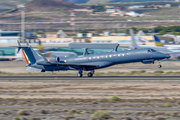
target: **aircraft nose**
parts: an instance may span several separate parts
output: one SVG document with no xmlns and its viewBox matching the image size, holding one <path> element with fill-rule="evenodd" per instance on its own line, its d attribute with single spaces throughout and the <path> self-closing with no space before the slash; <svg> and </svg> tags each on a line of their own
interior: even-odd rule
<svg viewBox="0 0 180 120">
<path fill-rule="evenodd" d="M 166 58 L 170 58 L 171 56 L 170 55 L 166 55 Z"/>
</svg>

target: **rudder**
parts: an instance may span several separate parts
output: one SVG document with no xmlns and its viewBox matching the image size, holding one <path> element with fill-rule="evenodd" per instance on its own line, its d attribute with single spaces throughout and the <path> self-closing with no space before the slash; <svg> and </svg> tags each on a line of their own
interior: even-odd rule
<svg viewBox="0 0 180 120">
<path fill-rule="evenodd" d="M 163 47 L 163 44 L 155 34 L 154 36 L 155 42 L 157 47 Z"/>
<path fill-rule="evenodd" d="M 19 47 L 18 48 L 18 53 L 21 48 L 22 50 L 22 52 L 24 56 L 27 63 L 28 64 L 32 64 L 36 63 L 37 60 L 41 58 L 33 49 L 31 46 L 30 47 L 28 43 L 27 42 L 27 46 L 21 46 L 18 40 Z"/>
</svg>

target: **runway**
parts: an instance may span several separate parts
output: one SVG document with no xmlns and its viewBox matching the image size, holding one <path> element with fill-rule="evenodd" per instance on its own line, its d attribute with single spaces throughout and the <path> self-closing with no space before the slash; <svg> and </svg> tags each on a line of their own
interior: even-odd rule
<svg viewBox="0 0 180 120">
<path fill-rule="evenodd" d="M 62 81 L 66 80 L 67 81 L 77 81 L 75 80 L 80 81 L 103 81 L 103 80 L 107 81 L 111 80 L 120 81 L 162 81 L 160 80 L 167 81 L 180 81 L 180 76 L 96 76 L 89 78 L 91 77 L 84 77 L 80 78 L 75 76 L 0 76 L 0 81 L 3 80 L 34 80 L 34 81 L 38 80 L 42 80 L 46 81 L 49 80 Z"/>
<path fill-rule="evenodd" d="M 71 107 L 55 106 L 0 106 L 0 109 L 70 109 L 74 108 L 72 109 L 87 110 L 128 110 L 143 111 L 150 111 L 154 110 L 161 111 L 180 111 L 180 108 L 168 108 L 170 107 L 166 108 L 161 107 L 153 108 L 147 108 L 143 107 L 145 108 L 141 107 L 143 108 L 139 107 L 77 107 L 73 106 Z"/>
</svg>

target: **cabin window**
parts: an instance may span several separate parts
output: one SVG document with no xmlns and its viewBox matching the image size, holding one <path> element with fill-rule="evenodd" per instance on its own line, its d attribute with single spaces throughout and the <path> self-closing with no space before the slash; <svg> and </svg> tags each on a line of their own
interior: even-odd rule
<svg viewBox="0 0 180 120">
<path fill-rule="evenodd" d="M 93 58 L 89 57 L 89 61 L 90 60 Z"/>
<path fill-rule="evenodd" d="M 95 57 L 92 58 L 95 59 Z"/>
<path fill-rule="evenodd" d="M 66 60 L 63 61 L 66 62 Z"/>
<path fill-rule="evenodd" d="M 109 56 L 112 57 L 112 55 Z"/>
<path fill-rule="evenodd" d="M 114 58 L 116 55 L 117 54 L 114 54 Z"/>
<path fill-rule="evenodd" d="M 118 56 L 121 56 L 119 53 Z"/>
<path fill-rule="evenodd" d="M 123 57 L 125 54 L 122 54 Z"/>
<path fill-rule="evenodd" d="M 108 58 L 108 56 L 105 57 Z"/>
<path fill-rule="evenodd" d="M 99 56 L 96 58 L 99 59 Z"/>
</svg>

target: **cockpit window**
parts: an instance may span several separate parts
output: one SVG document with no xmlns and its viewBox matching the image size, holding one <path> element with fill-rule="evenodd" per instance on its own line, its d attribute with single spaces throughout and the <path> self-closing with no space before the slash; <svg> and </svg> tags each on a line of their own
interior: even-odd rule
<svg viewBox="0 0 180 120">
<path fill-rule="evenodd" d="M 152 49 L 151 50 L 152 52 L 156 52 L 156 50 Z"/>
<path fill-rule="evenodd" d="M 153 52 L 151 50 L 147 50 L 149 52 Z"/>
<path fill-rule="evenodd" d="M 150 52 L 156 52 L 156 50 L 152 49 L 146 51 Z"/>
</svg>

